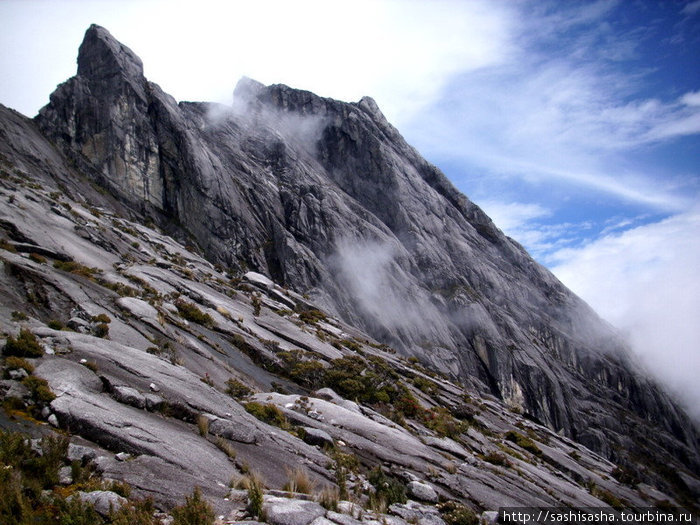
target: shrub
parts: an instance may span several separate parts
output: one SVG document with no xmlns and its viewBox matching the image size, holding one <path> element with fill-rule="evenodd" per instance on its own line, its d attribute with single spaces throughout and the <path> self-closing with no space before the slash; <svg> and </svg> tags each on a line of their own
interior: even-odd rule
<svg viewBox="0 0 700 525">
<path fill-rule="evenodd" d="M 12 253 L 16 253 L 17 250 L 16 250 L 15 246 L 5 239 L 0 239 L 0 249 L 2 249 Z"/>
<path fill-rule="evenodd" d="M 517 432 L 513 431 L 508 431 L 505 435 L 505 439 L 514 443 L 520 447 L 538 456 L 542 455 L 542 452 L 533 440 Z"/>
<path fill-rule="evenodd" d="M 619 483 L 627 485 L 634 488 L 641 482 L 637 474 L 628 468 L 617 466 L 611 473 L 612 477 L 616 479 Z"/>
<path fill-rule="evenodd" d="M 111 525 L 161 525 L 161 521 L 154 516 L 155 508 L 152 499 L 149 498 L 132 502 L 122 505 L 119 510 L 113 513 L 110 517 L 111 521 Z"/>
<path fill-rule="evenodd" d="M 210 504 L 202 497 L 200 488 L 196 486 L 191 496 L 187 496 L 183 505 L 173 508 L 171 513 L 174 519 L 173 525 L 213 525 L 215 518 L 215 514 Z"/>
<path fill-rule="evenodd" d="M 54 268 L 67 272 L 89 278 L 94 278 L 95 274 L 102 273 L 100 269 L 92 267 L 88 267 L 74 261 L 58 261 L 58 260 L 53 263 Z"/>
<path fill-rule="evenodd" d="M 82 363 L 81 364 L 90 370 L 95 373 L 97 373 L 98 369 L 98 364 L 94 361 L 86 361 Z"/>
<path fill-rule="evenodd" d="M 34 334 L 27 329 L 21 329 L 17 338 L 10 336 L 7 339 L 3 352 L 6 356 L 29 357 L 39 357 L 43 356 L 44 352 L 43 348 Z"/>
<path fill-rule="evenodd" d="M 467 507 L 454 501 L 448 501 L 438 505 L 438 509 L 447 525 L 477 525 L 481 522 L 473 511 Z"/>
<path fill-rule="evenodd" d="M 226 393 L 232 397 L 236 399 L 244 398 L 252 393 L 251 389 L 240 381 L 234 378 L 231 378 L 226 381 Z"/>
<path fill-rule="evenodd" d="M 624 509 L 624 505 L 621 500 L 617 498 L 614 494 L 604 489 L 597 488 L 593 491 L 593 495 L 611 507 L 617 510 L 621 510 Z"/>
<path fill-rule="evenodd" d="M 330 367 L 325 370 L 324 384 L 333 389 L 340 395 L 346 398 L 368 403 L 392 403 L 404 394 L 404 391 L 396 386 L 398 377 L 396 373 L 381 357 L 371 356 L 366 360 L 358 356 L 348 356 L 331 361 Z"/>
<path fill-rule="evenodd" d="M 108 324 L 111 323 L 111 319 L 108 315 L 104 313 L 100 313 L 99 315 L 91 317 L 94 322 L 104 323 Z"/>
<path fill-rule="evenodd" d="M 102 338 L 106 338 L 109 334 L 109 325 L 105 323 L 100 323 L 95 326 L 94 331 L 95 336 Z"/>
<path fill-rule="evenodd" d="M 26 313 L 19 311 L 13 311 L 11 315 L 12 320 L 15 321 L 23 321 L 28 320 L 28 317 Z"/>
<path fill-rule="evenodd" d="M 54 400 L 56 396 L 51 391 L 46 380 L 32 375 L 31 375 L 22 379 L 22 384 L 28 388 L 33 398 L 36 402 L 47 404 Z"/>
<path fill-rule="evenodd" d="M 43 256 L 37 253 L 33 252 L 29 254 L 29 259 L 39 264 L 45 264 L 48 260 Z"/>
<path fill-rule="evenodd" d="M 188 321 L 194 322 L 207 327 L 211 327 L 215 324 L 213 318 L 208 314 L 203 312 L 194 304 L 186 301 L 182 299 L 178 299 L 175 304 L 181 316 Z"/>
<path fill-rule="evenodd" d="M 309 310 L 305 310 L 299 313 L 299 319 L 304 322 L 310 324 L 314 324 L 320 321 L 324 321 L 327 317 L 323 312 L 317 309 L 311 309 Z"/>
<path fill-rule="evenodd" d="M 377 467 L 369 473 L 368 480 L 374 487 L 375 491 L 370 498 L 370 506 L 376 508 L 387 507 L 395 503 L 405 504 L 407 500 L 404 484 L 395 478 L 385 475 L 381 468 Z"/>
<path fill-rule="evenodd" d="M 263 404 L 256 402 L 250 402 L 245 405 L 246 410 L 258 419 L 269 424 L 277 426 L 281 428 L 285 428 L 289 426 L 286 418 L 280 409 L 276 406 L 272 404 Z"/>
<path fill-rule="evenodd" d="M 357 352 L 361 352 L 362 350 L 360 344 L 354 340 L 350 339 L 342 339 L 341 344 L 349 349 L 354 351 Z"/>
<path fill-rule="evenodd" d="M 104 524 L 104 520 L 97 512 L 92 504 L 83 501 L 77 497 L 64 500 L 59 500 L 58 505 L 59 524 L 64 524 L 73 525 L 100 525 Z"/>
<path fill-rule="evenodd" d="M 494 452 L 490 452 L 484 456 L 483 455 L 483 460 L 492 464 L 500 466 L 508 466 L 509 463 L 505 455 L 498 453 Z"/>
<path fill-rule="evenodd" d="M 5 359 L 5 367 L 7 370 L 11 370 L 24 369 L 30 375 L 34 370 L 34 366 L 23 358 L 14 356 L 10 356 Z"/>
<path fill-rule="evenodd" d="M 464 432 L 469 428 L 466 422 L 456 420 L 447 408 L 441 407 L 436 407 L 422 412 L 422 418 L 426 426 L 437 433 L 441 437 L 454 437 Z"/>
<path fill-rule="evenodd" d="M 48 327 L 55 330 L 61 330 L 66 327 L 65 326 L 62 322 L 58 320 L 52 319 L 47 324 Z"/>
<path fill-rule="evenodd" d="M 251 298 L 251 303 L 253 307 L 253 312 L 254 316 L 259 316 L 261 312 L 262 301 L 261 298 L 257 295 L 253 295 Z"/>
<path fill-rule="evenodd" d="M 299 384 L 311 389 L 315 389 L 324 385 L 325 368 L 319 361 L 311 359 L 303 360 L 304 353 L 298 350 L 278 352 L 277 356 L 284 362 L 282 366 L 286 375 Z"/>
</svg>

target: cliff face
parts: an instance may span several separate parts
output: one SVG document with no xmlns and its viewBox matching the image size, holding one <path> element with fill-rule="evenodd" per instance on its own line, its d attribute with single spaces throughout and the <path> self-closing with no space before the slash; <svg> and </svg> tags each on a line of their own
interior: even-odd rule
<svg viewBox="0 0 700 525">
<path fill-rule="evenodd" d="M 483 212 L 453 187 L 441 172 L 422 158 L 386 120 L 371 98 L 348 104 L 279 85 L 267 87 L 246 78 L 237 85 L 232 108 L 206 103 L 179 103 L 145 78 L 140 59 L 102 28 L 91 26 L 79 51 L 77 75 L 58 87 L 35 120 L 40 130 L 86 173 L 109 190 L 141 220 L 151 220 L 200 248 L 209 260 L 236 271 L 251 269 L 306 295 L 327 310 L 378 339 L 474 388 L 494 394 L 516 410 L 614 459 L 632 452 L 658 450 L 698 467 L 698 435 L 692 423 L 661 390 L 642 374 L 613 330 L 514 241 L 503 235 Z"/>
</svg>

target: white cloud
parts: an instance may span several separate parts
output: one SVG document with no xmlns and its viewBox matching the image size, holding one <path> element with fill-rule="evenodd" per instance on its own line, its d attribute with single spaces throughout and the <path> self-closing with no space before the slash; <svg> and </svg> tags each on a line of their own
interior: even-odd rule
<svg viewBox="0 0 700 525">
<path fill-rule="evenodd" d="M 623 232 L 605 236 L 578 249 L 562 249 L 552 257 L 557 261 L 552 270 L 566 285 L 590 304 L 600 314 L 627 335 L 634 350 L 651 371 L 684 399 L 689 410 L 700 420 L 700 383 L 697 379 L 700 369 L 700 283 L 697 272 L 700 267 L 700 209 L 696 209 L 659 222 L 637 227 Z"/>
<path fill-rule="evenodd" d="M 508 202 L 502 202 L 494 200 L 479 201 L 479 206 L 483 209 L 500 229 L 509 234 L 520 230 L 523 225 L 534 219 L 545 217 L 551 215 L 551 211 L 537 204 L 530 203 Z"/>
<path fill-rule="evenodd" d="M 443 93 L 443 100 L 412 120 L 404 122 L 409 138 L 432 157 L 451 158 L 500 175 L 530 180 L 554 181 L 605 192 L 622 199 L 677 212 L 691 204 L 695 198 L 682 189 L 661 183 L 656 173 L 629 172 L 630 160 L 640 148 L 650 148 L 679 137 L 700 133 L 700 109 L 698 92 L 687 93 L 681 97 L 665 100 L 638 95 L 638 89 L 643 83 L 645 71 L 626 69 L 599 57 L 599 49 L 609 50 L 617 45 L 629 48 L 635 36 L 626 34 L 619 43 L 601 18 L 615 3 L 604 2 L 586 6 L 586 10 L 559 11 L 554 15 L 546 14 L 524 17 L 514 32 L 520 36 L 516 41 L 518 51 L 508 55 L 509 59 L 489 67 L 467 72 L 453 78 Z M 567 40 L 551 27 L 579 26 L 578 37 Z"/>
<path fill-rule="evenodd" d="M 700 106 L 700 91 L 691 92 L 687 93 L 680 98 L 680 102 L 688 106 Z"/>
<path fill-rule="evenodd" d="M 0 36 L 4 49 L 23 50 L 28 42 L 32 47 L 32 54 L 4 53 L 0 65 L 4 76 L 0 100 L 13 106 L 12 96 L 23 102 L 17 109 L 33 114 L 47 99 L 52 87 L 74 73 L 77 47 L 87 26 L 94 22 L 104 26 L 143 59 L 146 75 L 179 100 L 207 100 L 228 103 L 236 81 L 244 75 L 265 83 L 282 83 L 343 100 L 358 100 L 366 94 L 374 97 L 390 121 L 415 111 L 434 100 L 445 80 L 458 71 L 469 71 L 499 63 L 509 52 L 513 10 L 504 2 L 484 0 L 443 0 L 431 2 L 388 0 L 359 0 L 353 3 L 312 0 L 293 2 L 279 0 L 243 1 L 202 0 L 195 6 L 183 0 L 59 1 L 0 2 L 0 16 L 12 17 L 12 23 Z M 22 90 L 36 82 L 37 72 L 49 72 L 53 77 L 38 103 L 22 99 Z M 34 38 L 32 32 L 50 34 L 52 38 Z M 16 73 L 24 68 L 24 77 Z"/>
</svg>

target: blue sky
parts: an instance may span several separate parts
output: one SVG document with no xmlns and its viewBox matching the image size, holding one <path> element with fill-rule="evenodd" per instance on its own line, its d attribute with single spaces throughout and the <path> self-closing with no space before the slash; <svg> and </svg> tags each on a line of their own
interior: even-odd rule
<svg viewBox="0 0 700 525">
<path fill-rule="evenodd" d="M 282 83 L 351 102 L 370 94 L 412 145 L 443 170 L 461 191 L 486 210 L 500 228 L 519 242 L 628 337 L 641 360 L 684 399 L 700 418 L 700 278 L 700 4 L 700 0 L 625 0 L 587 1 L 525 0 L 269 1 L 29 0 L 0 0 L 0 102 L 31 116 L 45 103 L 55 86 L 75 73 L 75 57 L 85 29 L 93 22 L 103 25 L 143 59 L 146 75 L 178 99 L 230 102 L 234 84 L 243 74 L 265 83 Z"/>
</svg>

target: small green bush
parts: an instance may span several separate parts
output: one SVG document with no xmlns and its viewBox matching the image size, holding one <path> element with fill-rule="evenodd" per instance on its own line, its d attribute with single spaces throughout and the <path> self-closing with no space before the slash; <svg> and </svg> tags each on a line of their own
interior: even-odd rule
<svg viewBox="0 0 700 525">
<path fill-rule="evenodd" d="M 226 381 L 226 393 L 235 399 L 240 399 L 246 397 L 251 394 L 252 390 L 247 386 L 240 381 L 234 378 L 231 378 Z"/>
<path fill-rule="evenodd" d="M 436 407 L 422 412 L 421 417 L 426 426 L 437 433 L 441 437 L 455 437 L 466 431 L 469 426 L 466 422 L 457 420 L 453 417 L 448 409 L 444 407 Z"/>
<path fill-rule="evenodd" d="M 621 467 L 617 466 L 611 473 L 612 477 L 616 479 L 620 483 L 627 485 L 634 488 L 640 483 L 639 477 L 630 469 L 625 467 Z"/>
<path fill-rule="evenodd" d="M 148 498 L 147 499 L 130 502 L 121 506 L 119 510 L 113 513 L 110 517 L 111 521 L 111 525 L 161 525 L 161 521 L 154 516 L 155 508 L 152 499 Z"/>
<path fill-rule="evenodd" d="M 321 311 L 317 309 L 311 309 L 299 312 L 299 319 L 304 322 L 310 324 L 314 324 L 319 321 L 323 321 L 327 318 L 326 314 Z"/>
<path fill-rule="evenodd" d="M 533 440 L 517 432 L 513 431 L 508 431 L 505 435 L 505 439 L 512 442 L 531 453 L 541 457 L 542 452 Z"/>
<path fill-rule="evenodd" d="M 438 509 L 447 525 L 479 525 L 480 521 L 479 519 L 473 511 L 467 507 L 454 501 L 448 501 L 438 505 Z"/>
<path fill-rule="evenodd" d="M 8 371 L 11 370 L 24 369 L 30 375 L 34 370 L 34 366 L 23 358 L 14 356 L 10 356 L 5 359 L 5 367 Z"/>
<path fill-rule="evenodd" d="M 22 380 L 22 384 L 28 388 L 34 400 L 40 403 L 47 404 L 54 400 L 56 396 L 51 391 L 46 380 L 32 375 L 26 377 Z"/>
<path fill-rule="evenodd" d="M 481 458 L 485 461 L 498 466 L 508 466 L 509 463 L 505 455 L 498 453 L 494 452 L 490 452 Z"/>
<path fill-rule="evenodd" d="M 212 525 L 215 519 L 215 515 L 210 503 L 203 498 L 199 487 L 196 486 L 191 496 L 187 496 L 183 505 L 176 507 L 172 509 L 172 515 L 174 519 L 173 525 Z"/>
<path fill-rule="evenodd" d="M 94 331 L 95 336 L 99 337 L 100 338 L 106 338 L 109 334 L 109 325 L 105 323 L 100 323 L 95 326 Z"/>
<path fill-rule="evenodd" d="M 19 311 L 13 311 L 11 315 L 12 320 L 15 321 L 24 321 L 28 320 L 28 317 L 26 313 Z"/>
<path fill-rule="evenodd" d="M 108 315 L 104 313 L 100 313 L 99 315 L 91 317 L 94 322 L 104 323 L 108 324 L 111 323 L 111 319 Z"/>
<path fill-rule="evenodd" d="M 277 426 L 281 428 L 285 428 L 289 426 L 289 424 L 286 418 L 280 409 L 276 406 L 272 404 L 264 404 L 256 402 L 250 402 L 244 405 L 246 410 L 247 411 L 258 419 L 269 424 Z"/>
<path fill-rule="evenodd" d="M 52 319 L 47 324 L 48 327 L 55 330 L 61 330 L 66 327 L 65 326 L 62 322 L 58 320 Z"/>
<path fill-rule="evenodd" d="M 92 279 L 96 274 L 101 273 L 101 270 L 97 268 L 85 266 L 75 261 L 60 261 L 58 260 L 53 263 L 54 268 L 67 272 L 71 273 Z"/>
<path fill-rule="evenodd" d="M 43 356 L 44 352 L 43 348 L 34 334 L 27 329 L 21 329 L 17 338 L 10 336 L 7 339 L 3 352 L 6 356 L 29 357 L 31 358 Z"/>
<path fill-rule="evenodd" d="M 175 304 L 181 316 L 188 321 L 194 322 L 207 327 L 211 327 L 215 324 L 213 318 L 208 314 L 203 312 L 194 304 L 186 301 L 182 299 L 178 299 Z"/>
<path fill-rule="evenodd" d="M 395 503 L 405 504 L 407 501 L 405 486 L 398 479 L 388 476 L 382 471 L 379 466 L 369 473 L 368 480 L 373 486 L 375 491 L 370 498 L 370 506 L 376 508 L 387 507 Z"/>
</svg>

